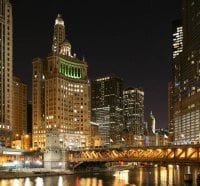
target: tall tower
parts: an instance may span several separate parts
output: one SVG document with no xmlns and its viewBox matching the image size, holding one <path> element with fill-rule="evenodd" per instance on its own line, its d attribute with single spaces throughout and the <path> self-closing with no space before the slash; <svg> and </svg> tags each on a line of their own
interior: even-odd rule
<svg viewBox="0 0 200 186">
<path fill-rule="evenodd" d="M 0 18 L 1 16 L 0 23 L 0 142 L 6 144 L 4 145 L 9 145 L 9 140 L 12 128 L 12 86 L 13 80 L 12 82 L 13 64 L 12 66 L 13 60 L 13 33 L 12 12 L 12 7 L 9 1 L 10 0 L 0 0 Z"/>
<path fill-rule="evenodd" d="M 140 88 L 135 88 L 129 87 L 123 91 L 123 103 L 124 121 L 126 126 L 125 127 L 130 131 L 137 135 L 143 134 L 144 116 L 144 91 Z"/>
<path fill-rule="evenodd" d="M 120 78 L 115 75 L 109 75 L 107 76 L 103 76 L 99 78 L 96 78 L 91 81 L 91 101 L 92 117 L 92 121 L 98 124 L 99 126 L 99 131 L 102 138 L 102 145 L 109 145 L 111 140 L 114 142 L 120 142 L 121 140 L 120 135 L 120 131 L 122 131 L 122 122 L 123 124 L 122 117 L 122 86 L 122 82 L 121 78 Z"/>
<path fill-rule="evenodd" d="M 89 135 L 89 124 L 90 120 L 89 103 L 89 83 L 87 73 L 87 63 L 71 55 L 71 45 L 65 37 L 65 29 L 64 22 L 59 14 L 55 21 L 53 42 L 52 47 L 52 53 L 45 59 L 36 58 L 32 60 L 33 67 L 32 82 L 32 90 L 33 100 L 32 104 L 33 120 L 33 148 L 45 148 L 46 142 L 46 133 L 50 131 L 54 131 L 63 135 L 67 138 L 71 138 L 76 139 L 72 136 L 82 135 L 85 136 L 85 140 L 81 141 L 81 145 L 84 146 L 88 145 Z"/>
<path fill-rule="evenodd" d="M 183 143 L 188 143 L 200 141 L 200 80 L 200 44 L 200 29 L 199 25 L 200 21 L 200 13 L 199 15 L 200 4 L 198 0 L 192 0 L 190 1 L 186 0 L 182 0 L 182 15 L 183 37 L 183 51 L 177 56 L 173 60 L 173 101 L 173 113 L 174 139 L 177 144 Z"/>
</svg>

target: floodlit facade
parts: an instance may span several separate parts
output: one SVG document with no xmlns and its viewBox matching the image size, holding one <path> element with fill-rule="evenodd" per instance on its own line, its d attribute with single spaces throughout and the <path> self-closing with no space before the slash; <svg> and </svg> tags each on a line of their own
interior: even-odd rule
<svg viewBox="0 0 200 186">
<path fill-rule="evenodd" d="M 27 133 L 27 85 L 23 84 L 20 79 L 16 77 L 13 77 L 13 114 L 13 118 L 12 135 L 12 139 L 20 139 L 23 134 Z"/>
<path fill-rule="evenodd" d="M 143 134 L 144 116 L 144 92 L 141 88 L 137 88 L 129 87 L 123 91 L 123 106 L 124 124 L 125 125 L 124 127 L 129 131 L 133 132 L 133 134 L 139 135 Z"/>
<path fill-rule="evenodd" d="M 173 116 L 174 136 L 174 140 L 176 144 L 195 143 L 200 141 L 200 85 L 199 81 L 200 75 L 200 44 L 199 46 L 200 38 L 200 29 L 199 25 L 200 19 L 199 8 L 200 10 L 200 5 L 199 1 L 195 0 L 190 1 L 186 0 L 182 0 L 182 15 L 183 37 L 183 51 L 177 56 L 173 60 Z"/>
<path fill-rule="evenodd" d="M 85 141 L 81 143 L 81 146 L 87 146 L 89 143 L 89 124 L 90 120 L 89 103 L 89 83 L 87 73 L 87 64 L 84 60 L 79 60 L 76 56 L 71 54 L 71 45 L 65 37 L 65 26 L 61 15 L 58 15 L 55 21 L 54 30 L 52 49 L 52 53 L 45 59 L 35 58 L 32 62 L 33 66 L 32 83 L 32 93 L 33 97 L 32 101 L 33 123 L 33 149 L 41 148 L 45 148 L 46 137 L 46 133 L 51 130 L 60 132 L 61 133 L 67 133 L 85 136 Z"/>
<path fill-rule="evenodd" d="M 107 76 L 103 76 L 92 80 L 91 83 L 91 106 L 92 118 L 92 122 L 97 123 L 99 126 L 99 132 L 101 136 L 102 144 L 103 145 L 109 145 L 111 142 L 116 143 L 121 141 L 120 134 L 122 130 L 123 119 L 122 106 L 122 96 L 123 98 L 122 89 L 122 80 L 118 77 L 115 75 L 109 75 Z"/>
<path fill-rule="evenodd" d="M 49 149 L 57 148 L 66 149 L 83 148 L 85 147 L 86 140 L 86 136 L 78 132 L 69 132 L 67 133 L 63 132 L 55 131 L 51 130 L 53 131 L 48 131 L 46 134 L 46 148 Z"/>
<path fill-rule="evenodd" d="M 10 144 L 10 140 L 12 127 L 12 83 L 13 83 L 12 79 L 13 73 L 12 75 L 13 69 L 13 33 L 12 12 L 12 7 L 9 1 L 10 0 L 0 0 L 0 18 L 1 16 L 0 23 L 0 75 L 1 73 L 0 80 L 0 142 L 6 144 L 4 145 L 8 145 Z"/>
</svg>

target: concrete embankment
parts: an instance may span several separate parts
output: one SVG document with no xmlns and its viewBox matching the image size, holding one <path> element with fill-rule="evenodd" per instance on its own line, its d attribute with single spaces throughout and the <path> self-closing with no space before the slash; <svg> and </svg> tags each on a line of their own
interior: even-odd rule
<svg viewBox="0 0 200 186">
<path fill-rule="evenodd" d="M 34 177 L 43 176 L 41 177 L 46 176 L 53 176 L 64 175 L 73 174 L 73 172 L 69 171 L 65 170 L 67 171 L 56 171 L 40 170 L 15 170 L 11 171 L 0 171 L 0 179 L 6 179 L 19 178 Z"/>
<path fill-rule="evenodd" d="M 9 179 L 18 178 L 35 177 L 53 176 L 66 175 L 77 174 L 81 173 L 81 174 L 85 173 L 89 173 L 106 172 L 110 172 L 114 171 L 127 170 L 132 168 L 128 166 L 114 166 L 112 167 L 111 167 L 103 169 L 91 169 L 77 170 L 73 172 L 74 171 L 66 170 L 50 170 L 42 168 L 36 169 L 25 169 L 15 170 L 15 169 L 11 171 L 7 170 L 4 170 L 0 171 L 0 179 Z"/>
</svg>

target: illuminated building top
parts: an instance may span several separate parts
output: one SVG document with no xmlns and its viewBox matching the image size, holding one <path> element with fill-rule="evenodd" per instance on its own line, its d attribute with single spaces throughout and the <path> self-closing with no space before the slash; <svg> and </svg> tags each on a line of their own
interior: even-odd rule
<svg viewBox="0 0 200 186">
<path fill-rule="evenodd" d="M 59 13 L 55 21 L 53 37 L 52 51 L 57 54 L 65 55 L 67 56 L 71 56 L 72 58 L 71 51 L 71 46 L 70 42 L 66 39 L 65 32 L 65 27 L 64 22 L 60 14 Z"/>
<path fill-rule="evenodd" d="M 60 14 L 59 13 L 55 21 L 55 25 L 60 25 L 64 26 L 64 22 Z"/>
</svg>

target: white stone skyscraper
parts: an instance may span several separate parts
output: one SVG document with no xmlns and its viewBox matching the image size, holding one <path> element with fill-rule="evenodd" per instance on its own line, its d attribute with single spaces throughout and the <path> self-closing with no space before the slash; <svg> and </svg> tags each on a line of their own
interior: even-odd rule
<svg viewBox="0 0 200 186">
<path fill-rule="evenodd" d="M 71 45 L 65 36 L 65 26 L 62 18 L 59 14 L 55 20 L 53 34 L 52 53 L 48 55 L 45 59 L 37 58 L 33 59 L 32 63 L 33 65 L 32 84 L 33 124 L 33 148 L 35 149 L 39 148 L 43 149 L 51 144 L 51 141 L 46 140 L 46 134 L 52 133 L 53 136 L 58 135 L 64 148 L 68 147 L 69 148 L 75 146 L 86 146 L 90 143 L 89 138 L 89 123 L 90 119 L 89 104 L 89 82 L 87 74 L 87 63 L 71 55 Z"/>
<path fill-rule="evenodd" d="M 10 137 L 12 126 L 12 86 L 13 80 L 12 82 L 13 62 L 13 33 L 12 12 L 12 8 L 11 3 L 7 0 L 0 0 L 0 54 L 0 142 L 6 145 L 9 145 Z"/>
</svg>

